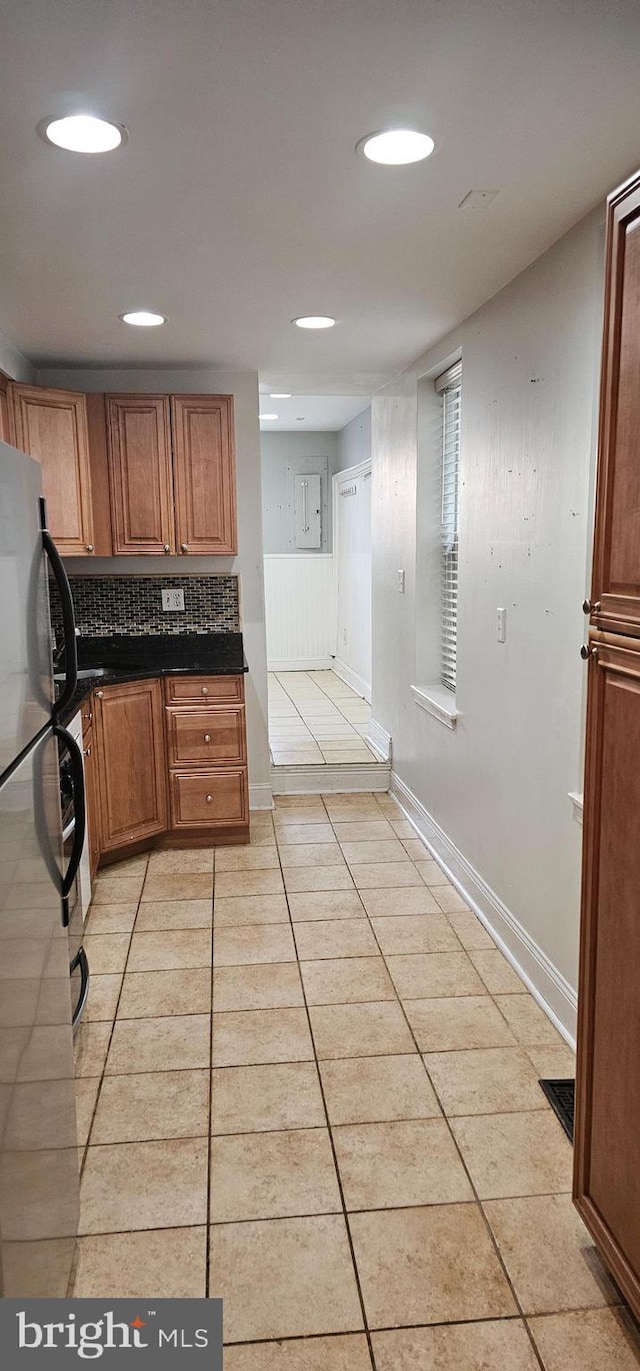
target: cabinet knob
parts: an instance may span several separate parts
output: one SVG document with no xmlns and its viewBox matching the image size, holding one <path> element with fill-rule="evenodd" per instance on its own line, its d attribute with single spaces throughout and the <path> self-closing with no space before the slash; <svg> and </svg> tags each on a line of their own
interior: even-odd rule
<svg viewBox="0 0 640 1371">
<path fill-rule="evenodd" d="M 587 615 L 600 613 L 601 608 L 600 600 L 593 603 L 588 599 L 585 599 L 582 606 L 583 612 Z"/>
<path fill-rule="evenodd" d="M 209 793 L 206 797 L 206 801 L 209 805 L 213 800 L 213 796 Z"/>
<path fill-rule="evenodd" d="M 88 544 L 87 543 L 86 548 L 87 553 L 93 553 L 94 549 L 94 545 L 92 544 Z"/>
<path fill-rule="evenodd" d="M 171 549 L 170 550 L 170 545 L 166 543 L 166 544 L 163 545 L 163 550 L 165 555 L 170 553 Z"/>
<path fill-rule="evenodd" d="M 201 693 L 206 696 L 209 692 L 209 687 L 205 686 L 201 687 Z"/>
<path fill-rule="evenodd" d="M 104 692 L 101 690 L 96 691 L 97 698 L 102 699 L 104 698 Z"/>
<path fill-rule="evenodd" d="M 182 543 L 181 546 L 181 552 L 184 554 L 188 553 L 188 546 L 186 543 Z"/>
<path fill-rule="evenodd" d="M 597 645 L 590 646 L 587 644 L 582 644 L 580 651 L 581 658 L 586 661 L 591 657 L 597 658 L 598 654 L 598 650 Z"/>
<path fill-rule="evenodd" d="M 210 743 L 211 739 L 211 735 L 207 733 L 204 735 L 204 739 L 205 743 Z"/>
<path fill-rule="evenodd" d="M 82 717 L 83 721 L 91 722 L 92 720 L 92 712 L 90 711 L 82 714 Z"/>
<path fill-rule="evenodd" d="M 89 747 L 83 750 L 83 754 L 86 758 L 87 757 L 91 756 L 91 746 L 89 746 Z"/>
</svg>

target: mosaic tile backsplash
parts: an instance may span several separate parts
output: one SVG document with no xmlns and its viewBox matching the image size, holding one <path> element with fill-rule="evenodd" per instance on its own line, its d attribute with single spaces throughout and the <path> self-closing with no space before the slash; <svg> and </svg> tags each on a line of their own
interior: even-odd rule
<svg viewBox="0 0 640 1371">
<path fill-rule="evenodd" d="M 127 635 L 179 634 L 202 631 L 209 633 L 238 631 L 240 627 L 238 578 L 232 575 L 148 576 L 72 576 L 70 582 L 75 606 L 76 624 L 82 637 L 104 637 L 115 633 Z M 162 611 L 161 596 L 162 589 L 183 589 L 185 611 Z M 51 586 L 51 613 L 54 632 L 59 636 L 62 628 L 61 610 L 55 587 Z"/>
</svg>

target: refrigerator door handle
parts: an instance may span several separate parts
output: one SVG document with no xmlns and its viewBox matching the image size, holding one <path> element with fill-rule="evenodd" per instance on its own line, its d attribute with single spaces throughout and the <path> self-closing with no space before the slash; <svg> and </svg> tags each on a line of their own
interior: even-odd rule
<svg viewBox="0 0 640 1371">
<path fill-rule="evenodd" d="M 48 559 L 59 592 L 62 612 L 66 676 L 64 687 L 59 698 L 52 704 L 52 717 L 54 722 L 70 702 L 76 690 L 78 678 L 77 647 L 73 601 L 68 577 L 60 554 L 48 530 L 44 526 L 42 532 L 44 550 Z"/>
<path fill-rule="evenodd" d="M 90 975 L 87 955 L 82 945 L 70 965 L 70 974 L 79 967 L 81 978 L 81 986 L 78 1001 L 72 1015 L 72 1029 L 74 1033 L 80 1022 L 86 1002 L 89 990 Z"/>
<path fill-rule="evenodd" d="M 63 742 L 68 751 L 72 767 L 74 815 L 73 845 L 67 869 L 62 879 L 61 893 L 63 898 L 63 912 L 67 909 L 66 898 L 69 894 L 80 864 L 85 840 L 86 818 L 84 775 L 82 753 L 76 741 L 69 731 L 59 725 L 55 725 L 53 730 L 56 737 Z M 68 914 L 63 913 L 63 923 L 68 924 Z"/>
</svg>

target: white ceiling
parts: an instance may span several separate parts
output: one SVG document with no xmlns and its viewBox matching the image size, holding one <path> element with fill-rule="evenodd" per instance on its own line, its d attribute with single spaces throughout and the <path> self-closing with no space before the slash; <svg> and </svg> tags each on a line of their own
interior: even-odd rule
<svg viewBox="0 0 640 1371">
<path fill-rule="evenodd" d="M 640 3 L 631 0 L 339 0 L 0 0 L 3 37 L 0 55 L 0 329 L 29 356 L 42 362 L 199 364 L 258 369 L 266 389 L 368 393 L 501 287 L 596 203 L 640 161 Z M 40 119 L 82 109 L 103 113 L 129 126 L 127 147 L 106 157 L 78 157 L 48 148 L 35 133 Z M 422 128 L 437 141 L 433 158 L 412 168 L 382 168 L 355 156 L 355 143 L 369 132 L 398 123 Z M 121 311 L 143 305 L 167 313 L 170 322 L 161 330 L 131 330 L 117 320 Z M 339 319 L 335 330 L 315 335 L 292 328 L 290 318 L 308 312 L 332 313 Z M 470 188 L 500 190 L 488 209 L 474 213 L 457 209 Z"/>
<path fill-rule="evenodd" d="M 260 421 L 260 428 L 262 432 L 285 431 L 295 432 L 304 431 L 335 431 L 341 429 L 366 408 L 369 402 L 364 396 L 306 395 L 294 395 L 289 399 L 270 399 L 268 394 L 260 394 L 260 411 L 266 413 L 277 413 L 277 421 Z"/>
</svg>

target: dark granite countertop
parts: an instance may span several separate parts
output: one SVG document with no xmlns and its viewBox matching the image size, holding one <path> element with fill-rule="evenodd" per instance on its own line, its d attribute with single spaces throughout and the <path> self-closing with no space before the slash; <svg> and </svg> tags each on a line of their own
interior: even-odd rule
<svg viewBox="0 0 640 1371">
<path fill-rule="evenodd" d="M 85 699 L 94 689 L 156 676 L 175 675 L 232 675 L 246 673 L 248 667 L 244 656 L 242 634 L 238 632 L 223 633 L 133 636 L 115 635 L 111 637 L 78 639 L 78 666 L 81 673 L 74 695 L 58 721 L 64 725 L 69 723 Z"/>
</svg>

